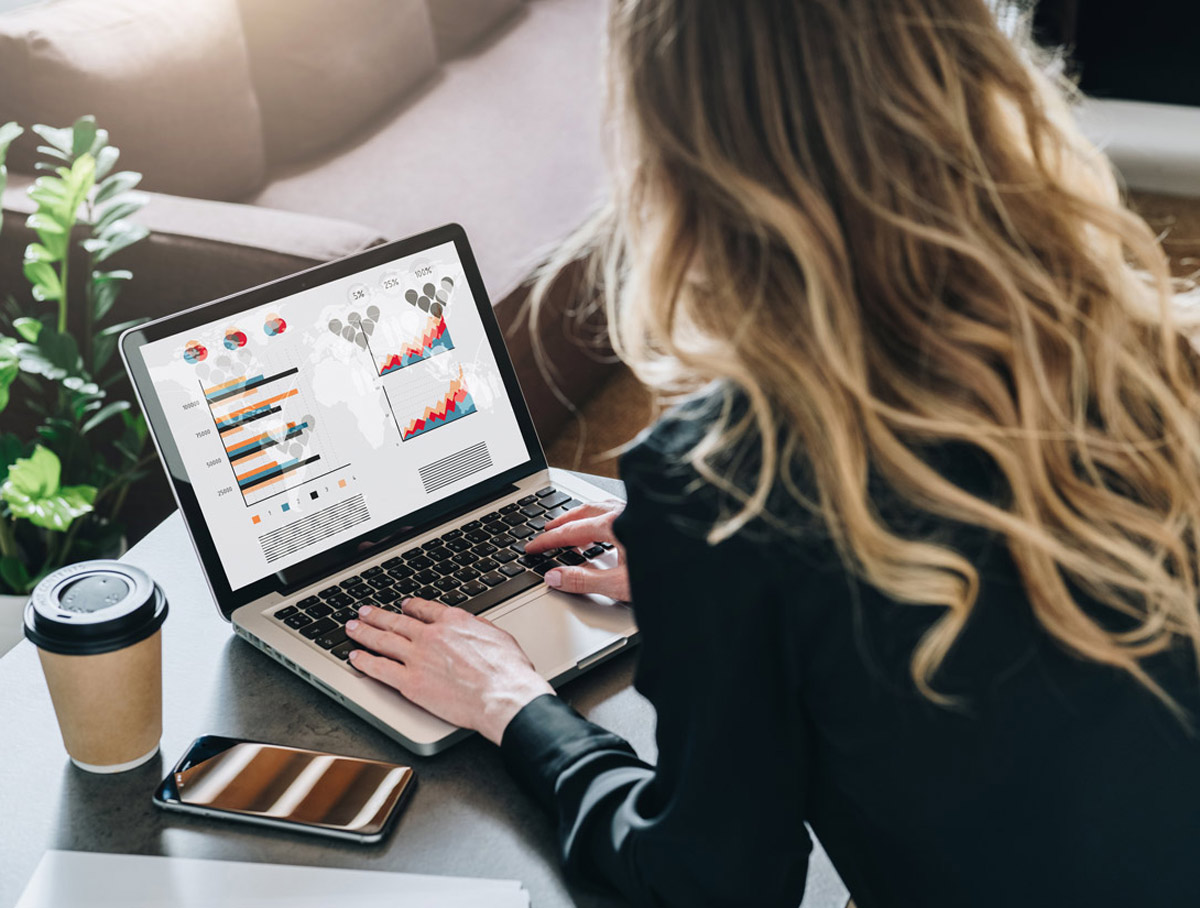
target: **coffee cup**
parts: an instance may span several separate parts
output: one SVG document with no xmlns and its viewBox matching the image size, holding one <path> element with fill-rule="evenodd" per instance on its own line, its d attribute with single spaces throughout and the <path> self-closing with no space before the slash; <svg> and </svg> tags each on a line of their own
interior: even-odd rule
<svg viewBox="0 0 1200 908">
<path fill-rule="evenodd" d="M 161 590 L 143 570 L 120 562 L 104 560 L 72 564 L 49 575 L 36 586 L 24 613 L 24 635 L 36 645 L 66 750 L 75 765 L 92 773 L 116 773 L 147 763 L 158 750 L 162 729 L 161 628 L 167 614 L 167 602 Z"/>
</svg>

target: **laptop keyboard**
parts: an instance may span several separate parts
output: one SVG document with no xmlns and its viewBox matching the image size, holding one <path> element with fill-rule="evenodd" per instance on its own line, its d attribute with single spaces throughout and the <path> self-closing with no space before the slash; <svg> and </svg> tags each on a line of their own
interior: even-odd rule
<svg viewBox="0 0 1200 908">
<path fill-rule="evenodd" d="M 548 486 L 386 560 L 362 568 L 359 573 L 274 612 L 271 616 L 316 646 L 345 662 L 356 645 L 346 634 L 345 626 L 365 604 L 400 613 L 399 601 L 411 596 L 442 602 L 477 615 L 543 583 L 543 575 L 553 567 L 580 565 L 612 548 L 612 543 L 598 543 L 584 549 L 560 548 L 537 554 L 525 554 L 525 541 L 544 528 L 546 523 L 582 503 L 564 492 Z"/>
</svg>

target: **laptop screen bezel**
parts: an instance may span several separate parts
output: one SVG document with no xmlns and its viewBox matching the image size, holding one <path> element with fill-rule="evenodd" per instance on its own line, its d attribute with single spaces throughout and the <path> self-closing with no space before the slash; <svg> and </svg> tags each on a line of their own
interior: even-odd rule
<svg viewBox="0 0 1200 908">
<path fill-rule="evenodd" d="M 459 224 L 449 224 L 412 237 L 391 242 L 137 326 L 120 335 L 120 352 L 210 586 L 222 615 L 228 620 L 236 609 L 272 593 L 285 595 L 440 524 L 448 515 L 468 509 L 473 503 L 494 497 L 518 480 L 547 468 L 546 459 L 465 232 Z M 275 302 L 287 306 L 284 298 L 441 245 L 454 242 L 530 459 L 461 491 L 373 529 L 238 590 L 232 589 L 199 501 L 193 489 L 141 351 L 145 344 Z"/>
</svg>

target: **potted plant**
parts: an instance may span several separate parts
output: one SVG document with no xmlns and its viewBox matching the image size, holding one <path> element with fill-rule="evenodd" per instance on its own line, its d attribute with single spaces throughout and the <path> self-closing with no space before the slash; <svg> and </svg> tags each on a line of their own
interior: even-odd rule
<svg viewBox="0 0 1200 908">
<path fill-rule="evenodd" d="M 27 192 L 37 207 L 25 223 L 37 237 L 24 251 L 23 269 L 29 287 L 11 288 L 0 318 L 0 413 L 7 411 L 0 434 L 0 593 L 24 598 L 42 577 L 64 564 L 88 558 L 117 556 L 124 544 L 119 516 L 130 488 L 154 459 L 147 450 L 145 421 L 127 399 L 115 399 L 109 390 L 124 376 L 115 353 L 118 334 L 139 320 L 107 325 L 122 286 L 133 277 L 130 271 L 112 267 L 110 258 L 147 235 L 147 229 L 127 219 L 145 204 L 145 196 L 132 191 L 142 177 L 137 172 L 113 170 L 120 153 L 89 115 L 67 128 L 31 127 L 42 140 L 38 169 L 44 171 Z M 0 192 L 7 181 L 3 162 L 9 146 L 24 130 L 10 122 L 0 128 Z M 21 434 L 10 430 L 15 422 L 28 425 Z"/>
</svg>

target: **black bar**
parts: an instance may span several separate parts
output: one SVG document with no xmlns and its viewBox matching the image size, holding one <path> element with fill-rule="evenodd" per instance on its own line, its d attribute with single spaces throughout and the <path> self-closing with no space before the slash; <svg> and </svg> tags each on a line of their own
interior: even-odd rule
<svg viewBox="0 0 1200 908">
<path fill-rule="evenodd" d="M 257 477 L 249 483 L 240 487 L 243 494 L 257 485 L 276 478 L 315 461 L 320 460 L 320 455 L 314 455 L 303 461 L 290 465 L 285 468 L 274 470 Z"/>
<path fill-rule="evenodd" d="M 473 615 L 477 615 L 523 592 L 536 586 L 542 582 L 542 577 L 534 571 L 530 570 L 516 576 L 468 600 L 460 607 Z"/>
<path fill-rule="evenodd" d="M 223 433 L 238 426 L 246 424 L 281 411 L 280 405 L 276 405 L 271 408 L 262 412 L 249 414 L 236 420 L 222 428 L 218 425 L 218 431 Z"/>
<path fill-rule="evenodd" d="M 205 399 L 211 405 L 226 399 L 248 391 L 284 377 L 298 373 L 298 367 L 292 367 L 292 368 L 271 376 L 268 376 L 245 385 L 223 392 L 215 397 Z"/>
</svg>

